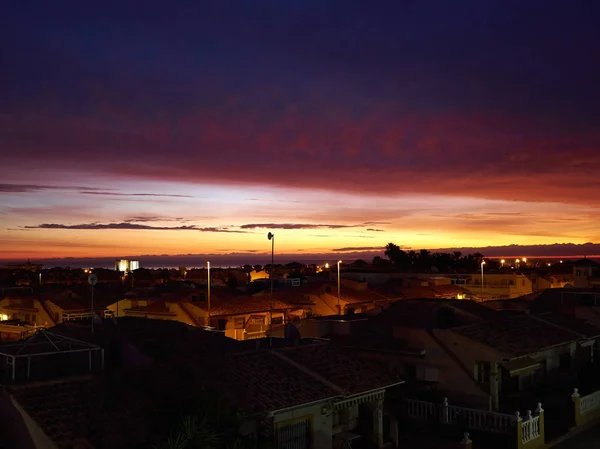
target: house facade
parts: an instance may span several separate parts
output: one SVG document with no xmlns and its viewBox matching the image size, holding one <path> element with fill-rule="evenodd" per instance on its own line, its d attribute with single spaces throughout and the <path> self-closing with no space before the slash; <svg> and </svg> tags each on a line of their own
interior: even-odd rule
<svg viewBox="0 0 600 449">
<path fill-rule="evenodd" d="M 432 332 L 438 340 L 444 342 L 444 348 L 462 367 L 467 372 L 472 373 L 472 377 L 482 389 L 490 395 L 493 410 L 502 410 L 505 401 L 512 403 L 530 393 L 534 387 L 542 381 L 561 374 L 568 375 L 574 372 L 579 365 L 585 365 L 593 360 L 600 329 L 561 317 L 550 315 L 528 315 L 505 317 L 499 319 L 462 327 L 447 329 L 436 329 Z"/>
</svg>

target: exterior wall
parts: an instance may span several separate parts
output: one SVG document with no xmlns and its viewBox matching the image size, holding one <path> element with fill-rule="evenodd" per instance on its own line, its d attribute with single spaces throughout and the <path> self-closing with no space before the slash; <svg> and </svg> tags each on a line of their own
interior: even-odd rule
<svg viewBox="0 0 600 449">
<path fill-rule="evenodd" d="M 226 320 L 225 329 L 225 336 L 238 340 L 243 340 L 251 338 L 265 337 L 265 332 L 269 330 L 270 326 L 270 315 L 268 311 L 250 313 L 225 316 L 219 316 L 211 315 L 210 325 L 217 328 L 220 320 Z M 186 303 L 185 305 L 190 313 L 198 322 L 208 324 L 208 312 L 202 308 L 192 303 Z M 254 326 L 248 328 L 249 318 L 259 316 L 264 318 L 264 325 L 256 329 L 253 329 Z M 286 323 L 286 313 L 281 311 L 273 311 L 273 319 L 281 319 L 283 323 Z M 240 327 L 236 327 L 236 319 L 243 319 L 244 321 L 244 328 Z M 247 328 L 245 333 L 243 330 Z"/>
<path fill-rule="evenodd" d="M 324 402 L 274 414 L 273 424 L 276 430 L 284 425 L 291 424 L 305 418 L 310 419 L 313 436 L 313 447 L 321 449 L 325 449 L 332 448 L 333 442 L 332 438 L 333 418 L 330 410 L 323 413 Z"/>
<path fill-rule="evenodd" d="M 341 272 L 341 279 L 347 279 L 366 282 L 367 283 L 375 285 L 384 283 L 391 279 L 392 279 L 393 275 L 389 273 L 357 272 Z"/>
<path fill-rule="evenodd" d="M 125 316 L 164 320 L 174 320 L 192 326 L 196 327 L 199 325 L 194 320 L 192 316 L 185 311 L 180 304 L 173 302 L 166 302 L 165 304 L 169 309 L 170 313 L 154 313 L 151 311 L 138 311 L 134 312 L 130 310 L 133 307 L 132 300 L 139 306 L 145 306 L 149 305 L 153 302 L 152 300 L 148 301 L 143 299 L 138 300 L 134 299 L 122 299 L 106 307 L 117 317 L 123 317 Z"/>
<path fill-rule="evenodd" d="M 480 357 L 468 362 L 473 368 L 469 371 L 466 364 L 461 367 L 435 339 L 426 330 L 416 329 L 396 328 L 395 334 L 407 338 L 409 342 L 425 349 L 426 355 L 422 358 L 411 357 L 405 359 L 405 365 L 409 363 L 416 366 L 417 380 L 438 382 L 438 389 L 448 394 L 454 403 L 459 403 L 479 409 L 489 410 L 490 404 L 490 394 L 474 381 L 474 367 L 475 361 L 480 361 L 488 354 L 475 354 Z M 470 371 L 473 371 L 473 375 L 469 376 Z"/>
<path fill-rule="evenodd" d="M 340 283 L 341 287 L 349 288 L 354 290 L 361 291 L 366 291 L 368 288 L 368 283 L 364 281 L 357 280 L 351 279 L 345 279 L 341 278 Z"/>
<path fill-rule="evenodd" d="M 481 276 L 472 274 L 472 282 L 462 286 L 474 294 L 482 294 L 487 297 L 501 297 L 514 298 L 532 293 L 533 289 L 532 283 L 530 279 L 523 275 L 513 274 L 486 274 L 484 271 L 483 282 L 483 290 L 481 287 Z"/>
<path fill-rule="evenodd" d="M 502 355 L 496 351 L 483 345 L 478 344 L 463 337 L 462 336 L 447 329 L 435 329 L 433 332 L 437 339 L 444 344 L 445 350 L 452 354 L 456 361 L 461 364 L 466 373 L 471 373 L 472 379 L 475 379 L 476 364 L 479 362 L 486 362 L 495 363 L 502 359 Z M 492 399 L 492 404 L 493 408 L 498 408 L 499 396 L 502 387 L 500 374 L 498 375 L 494 384 L 488 384 L 484 383 L 481 388 L 487 388 Z"/>
<path fill-rule="evenodd" d="M 541 364 L 542 368 L 545 368 L 546 373 L 550 373 L 558 369 L 560 365 L 560 356 L 567 353 L 571 356 L 572 360 L 575 360 L 577 349 L 577 343 L 572 343 L 542 351 L 535 354 L 530 357 Z"/>
<path fill-rule="evenodd" d="M 250 281 L 252 282 L 259 279 L 268 279 L 269 277 L 269 273 L 265 270 L 258 271 L 254 270 L 249 273 L 250 277 Z"/>
<path fill-rule="evenodd" d="M 10 304 L 18 304 L 18 299 L 3 298 L 5 299 L 0 300 L 0 315 L 6 315 L 8 319 L 17 318 L 23 321 L 40 326 L 46 325 L 51 326 L 55 323 L 45 310 L 41 303 L 37 300 L 33 300 L 33 309 L 24 308 L 20 310 L 15 306 L 10 307 Z M 30 320 L 26 320 L 28 316 Z"/>
<path fill-rule="evenodd" d="M 355 313 L 364 313 L 377 307 L 372 303 L 358 303 L 350 302 L 344 299 L 343 290 L 339 302 L 341 310 L 341 314 L 346 314 L 348 308 L 353 308 Z M 323 293 L 320 297 L 325 304 L 337 314 L 338 308 L 338 302 L 337 291 L 335 294 L 327 293 Z"/>
</svg>

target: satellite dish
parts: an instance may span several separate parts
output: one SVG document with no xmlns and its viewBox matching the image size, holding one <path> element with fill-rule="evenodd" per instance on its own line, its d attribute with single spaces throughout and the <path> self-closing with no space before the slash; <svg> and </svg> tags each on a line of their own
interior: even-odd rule
<svg viewBox="0 0 600 449">
<path fill-rule="evenodd" d="M 270 232 L 268 234 L 268 239 L 271 240 L 272 240 L 272 239 L 274 236 L 274 234 Z"/>
<path fill-rule="evenodd" d="M 98 279 L 97 275 L 93 274 L 90 274 L 88 277 L 88 282 L 93 286 L 98 283 Z"/>
</svg>

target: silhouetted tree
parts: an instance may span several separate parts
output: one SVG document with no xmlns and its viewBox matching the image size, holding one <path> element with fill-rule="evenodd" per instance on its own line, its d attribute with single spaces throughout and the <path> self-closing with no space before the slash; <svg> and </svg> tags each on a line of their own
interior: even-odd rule
<svg viewBox="0 0 600 449">
<path fill-rule="evenodd" d="M 372 264 L 375 266 L 389 265 L 390 261 L 379 256 L 375 256 L 373 259 Z"/>
<path fill-rule="evenodd" d="M 388 243 L 384 254 L 388 257 L 392 265 L 399 269 L 406 268 L 408 264 L 408 260 L 406 254 L 399 246 L 392 243 Z"/>
</svg>

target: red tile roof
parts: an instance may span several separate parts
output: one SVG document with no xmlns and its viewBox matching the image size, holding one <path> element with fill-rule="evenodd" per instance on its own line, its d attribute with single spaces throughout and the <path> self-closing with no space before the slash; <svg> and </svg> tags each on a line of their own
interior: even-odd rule
<svg viewBox="0 0 600 449">
<path fill-rule="evenodd" d="M 452 331 L 472 340 L 495 349 L 508 356 L 515 357 L 532 354 L 547 348 L 570 343 L 580 339 L 580 335 L 532 315 L 504 317 L 494 320 L 463 327 L 453 328 Z"/>
<path fill-rule="evenodd" d="M 145 409 L 151 405 L 150 401 L 138 390 L 130 388 L 109 389 L 105 379 L 84 378 L 65 382 L 56 382 L 39 385 L 13 388 L 12 393 L 28 414 L 41 426 L 44 431 L 57 445 L 61 449 L 71 449 L 76 439 L 84 437 L 97 449 L 127 449 L 145 443 L 152 426 L 151 414 L 145 413 Z"/>
<path fill-rule="evenodd" d="M 222 366 L 220 379 L 221 387 L 231 395 L 243 410 L 251 414 L 269 411 L 273 411 L 339 396 L 339 393 L 307 373 L 286 362 L 269 351 L 255 351 L 230 356 Z"/>
<path fill-rule="evenodd" d="M 279 350 L 282 355 L 342 389 L 346 395 L 352 395 L 390 386 L 401 381 L 396 378 L 392 377 L 378 366 L 364 361 L 351 349 L 333 346 L 329 344 L 317 344 L 306 346 L 300 346 Z"/>
<path fill-rule="evenodd" d="M 413 328 L 432 329 L 438 327 L 438 315 L 441 309 L 449 309 L 454 312 L 456 326 L 460 326 L 493 319 L 497 317 L 497 312 L 473 301 L 467 300 L 425 299 L 408 299 L 393 303 L 392 305 L 373 318 L 373 321 L 383 326 L 400 326 Z"/>
<path fill-rule="evenodd" d="M 239 297 L 239 296 L 223 298 L 216 296 L 211 296 L 211 316 L 225 316 L 264 312 L 270 311 L 271 303 L 269 295 L 262 296 L 249 296 Z M 273 298 L 273 310 L 281 311 L 295 308 L 290 305 Z M 208 307 L 207 301 L 194 301 L 193 305 L 207 311 Z"/>
<path fill-rule="evenodd" d="M 205 388 L 223 395 L 244 412 L 250 414 L 274 411 L 311 402 L 383 388 L 398 381 L 377 365 L 363 362 L 351 351 L 322 344 L 303 346 L 273 351 L 240 352 L 240 343 L 213 332 L 208 332 L 171 321 L 120 318 L 116 326 L 113 320 L 105 320 L 92 336 L 88 327 L 66 324 L 54 327 L 54 332 L 76 338 L 85 338 L 108 346 L 106 360 L 111 361 L 110 348 L 116 340 L 131 344 L 155 360 L 155 364 L 143 370 L 119 371 L 118 378 L 109 372 L 96 378 L 49 384 L 38 384 L 15 388 L 14 393 L 17 399 L 60 448 L 70 448 L 76 439 L 86 439 L 97 448 L 123 449 L 153 442 L 154 428 L 166 419 L 147 410 L 163 411 L 166 398 L 175 404 L 183 403 L 191 394 Z"/>
<path fill-rule="evenodd" d="M 532 315 L 537 318 L 561 328 L 568 330 L 584 338 L 596 338 L 600 337 L 600 328 L 583 320 L 559 314 L 544 313 L 546 314 Z"/>
</svg>

